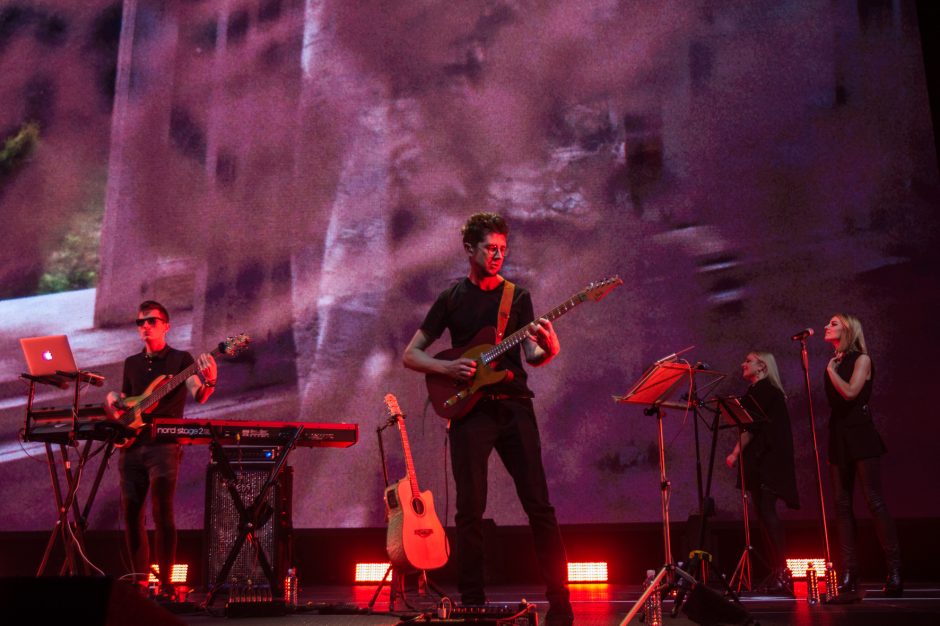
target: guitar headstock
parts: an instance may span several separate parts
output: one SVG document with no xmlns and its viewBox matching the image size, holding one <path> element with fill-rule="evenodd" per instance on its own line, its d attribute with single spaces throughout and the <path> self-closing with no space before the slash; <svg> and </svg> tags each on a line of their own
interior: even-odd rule
<svg viewBox="0 0 940 626">
<path fill-rule="evenodd" d="M 248 345 L 250 342 L 250 337 L 245 333 L 241 333 L 233 337 L 227 337 L 225 341 L 221 342 L 218 347 L 220 353 L 230 357 L 235 356 L 246 350 Z"/>
<path fill-rule="evenodd" d="M 593 301 L 598 301 L 604 297 L 615 288 L 623 284 L 623 280 L 619 278 L 620 277 L 616 275 L 600 281 L 590 283 L 581 293 L 584 299 L 589 299 Z"/>
<path fill-rule="evenodd" d="M 393 394 L 389 393 L 384 397 L 387 412 L 391 418 L 396 419 L 404 417 L 402 412 L 398 404 L 397 398 Z"/>
</svg>

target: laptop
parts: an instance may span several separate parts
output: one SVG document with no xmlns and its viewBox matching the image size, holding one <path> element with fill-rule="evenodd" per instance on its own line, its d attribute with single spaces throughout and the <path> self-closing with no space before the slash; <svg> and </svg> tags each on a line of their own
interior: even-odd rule
<svg viewBox="0 0 940 626">
<path fill-rule="evenodd" d="M 20 342 L 29 370 L 29 374 L 33 376 L 44 376 L 55 375 L 57 371 L 72 373 L 77 372 L 77 367 L 66 335 L 54 335 L 49 336 L 26 338 L 21 338 Z"/>
</svg>

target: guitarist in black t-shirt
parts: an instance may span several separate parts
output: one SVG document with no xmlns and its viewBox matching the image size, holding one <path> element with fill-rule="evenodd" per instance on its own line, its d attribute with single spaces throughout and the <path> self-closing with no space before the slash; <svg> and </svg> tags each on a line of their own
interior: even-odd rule
<svg viewBox="0 0 940 626">
<path fill-rule="evenodd" d="M 483 528 L 482 522 L 486 504 L 488 459 L 494 448 L 512 478 L 531 527 L 550 606 L 547 616 L 548 626 L 565 626 L 574 622 L 566 581 L 567 560 L 561 534 L 549 496 L 541 455 L 540 438 L 522 359 L 534 367 L 546 364 L 557 355 L 561 347 L 551 323 L 545 318 L 534 320 L 532 303 L 527 290 L 509 284 L 499 273 L 507 252 L 508 227 L 503 217 L 490 213 L 473 214 L 461 229 L 469 267 L 468 276 L 440 294 L 403 354 L 406 368 L 463 382 L 473 379 L 479 364 L 466 356 L 449 360 L 432 357 L 426 350 L 448 329 L 454 346 L 465 345 L 487 326 L 504 326 L 500 337 L 527 327 L 528 338 L 505 353 L 499 364 L 513 374 L 486 388 L 469 412 L 452 421 L 448 430 L 456 489 L 456 552 L 461 603 L 465 605 L 485 605 Z M 507 296 L 508 303 L 502 300 L 507 288 L 512 290 Z"/>
</svg>

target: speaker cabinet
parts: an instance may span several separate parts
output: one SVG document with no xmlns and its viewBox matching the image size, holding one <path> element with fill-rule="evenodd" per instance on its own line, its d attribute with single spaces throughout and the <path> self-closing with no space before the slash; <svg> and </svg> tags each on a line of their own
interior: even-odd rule
<svg viewBox="0 0 940 626">
<path fill-rule="evenodd" d="M 265 585 L 269 582 L 261 566 L 258 552 L 262 551 L 272 567 L 277 589 L 283 580 L 291 561 L 292 541 L 291 501 L 292 491 L 292 468 L 286 465 L 272 488 L 267 492 L 259 519 L 261 525 L 254 531 L 255 542 L 243 541 L 233 565 L 222 583 L 229 586 Z M 210 463 L 207 469 L 205 518 L 206 540 L 206 585 L 210 588 L 214 585 L 240 534 L 242 521 L 232 496 L 223 479 L 222 472 L 216 463 Z M 262 462 L 243 463 L 229 461 L 237 476 L 234 486 L 245 508 L 249 509 L 270 476 L 274 464 Z"/>
</svg>

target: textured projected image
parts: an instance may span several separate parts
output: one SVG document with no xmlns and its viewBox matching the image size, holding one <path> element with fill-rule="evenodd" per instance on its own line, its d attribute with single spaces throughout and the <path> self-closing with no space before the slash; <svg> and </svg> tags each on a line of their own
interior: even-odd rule
<svg viewBox="0 0 940 626">
<path fill-rule="evenodd" d="M 403 351 L 438 294 L 468 272 L 458 228 L 472 212 L 501 212 L 510 225 L 503 275 L 531 292 L 536 315 L 546 312 L 593 282 L 618 274 L 625 283 L 598 302 L 587 302 L 554 322 L 562 350 L 548 366 L 528 369 L 553 503 L 561 524 L 660 521 L 657 421 L 638 406 L 615 403 L 655 360 L 691 346 L 681 357 L 727 376 L 698 377 L 705 394 L 742 394 L 741 362 L 755 349 L 776 355 L 792 421 L 801 509 L 783 515 L 815 520 L 818 508 L 806 389 L 795 332 L 810 326 L 809 365 L 822 461 L 826 462 L 827 407 L 822 376 L 832 351 L 820 337 L 833 312 L 845 311 L 861 317 L 877 374 L 872 406 L 888 451 L 884 476 L 891 511 L 898 516 L 940 516 L 938 500 L 917 498 L 940 471 L 924 444 L 940 435 L 922 382 L 939 373 L 931 355 L 940 340 L 928 315 L 938 304 L 936 273 L 938 170 L 914 3 L 783 1 L 749 3 L 578 1 L 360 2 L 316 0 L 207 0 L 177 3 L 9 1 L 0 8 L 0 386 L 0 518 L 6 531 L 51 529 L 56 513 L 43 445 L 19 441 L 27 401 L 20 337 L 67 334 L 79 367 L 104 374 L 105 384 L 82 389 L 81 404 L 98 404 L 121 387 L 124 358 L 143 347 L 134 322 L 141 301 L 160 300 L 172 314 L 167 342 L 196 355 L 241 332 L 252 337 L 249 351 L 218 362 L 218 386 L 206 404 L 188 403 L 187 418 L 359 424 L 359 443 L 347 448 L 299 447 L 291 453 L 294 527 L 384 526 L 383 475 L 375 429 L 386 421 L 383 398 L 393 392 L 405 413 L 419 483 L 434 493 L 440 520 L 452 525 L 454 508 L 444 420 L 427 407 L 424 377 L 402 366 Z M 663 421 L 673 519 L 684 520 L 698 509 L 696 423 L 701 463 L 708 469 L 712 416 L 668 408 Z M 175 501 L 179 528 L 203 527 L 208 445 L 186 446 Z M 733 429 L 721 429 L 711 490 L 719 520 L 741 518 L 735 471 L 724 466 L 737 438 Z M 526 523 L 512 483 L 494 454 L 486 515 L 502 526 Z M 122 527 L 116 456 L 97 491 L 89 525 L 95 530 Z M 401 441 L 391 428 L 383 434 L 392 480 L 405 474 Z M 69 406 L 69 390 L 38 388 L 35 406 Z M 92 488 L 98 455 L 81 477 L 81 494 Z M 429 352 L 452 347 L 446 333 Z"/>
</svg>

